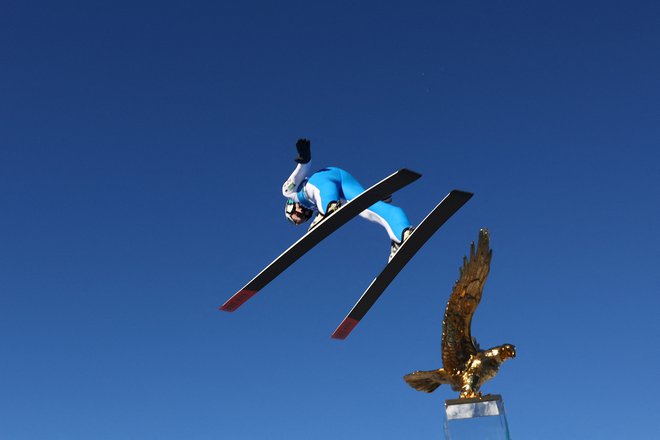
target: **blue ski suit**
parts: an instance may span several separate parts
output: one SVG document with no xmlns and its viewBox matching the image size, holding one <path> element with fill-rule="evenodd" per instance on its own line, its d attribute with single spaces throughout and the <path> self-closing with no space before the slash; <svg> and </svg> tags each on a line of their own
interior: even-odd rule
<svg viewBox="0 0 660 440">
<path fill-rule="evenodd" d="M 334 167 L 328 167 L 312 173 L 311 168 L 311 162 L 303 164 L 298 164 L 291 176 L 285 182 L 282 189 L 283 196 L 292 199 L 308 209 L 318 210 L 324 215 L 328 204 L 333 201 L 349 201 L 356 197 L 366 189 L 351 175 L 345 170 Z M 378 223 L 385 228 L 391 240 L 397 243 L 401 242 L 403 231 L 411 225 L 406 215 L 402 209 L 391 204 L 379 201 L 359 215 L 370 221 Z"/>
</svg>

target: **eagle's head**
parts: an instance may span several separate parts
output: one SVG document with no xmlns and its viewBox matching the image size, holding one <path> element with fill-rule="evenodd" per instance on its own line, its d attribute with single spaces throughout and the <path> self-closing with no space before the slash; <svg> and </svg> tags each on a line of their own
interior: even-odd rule
<svg viewBox="0 0 660 440">
<path fill-rule="evenodd" d="M 504 344 L 495 348 L 493 354 L 499 361 L 501 363 L 508 359 L 516 357 L 516 352 L 515 347 L 511 344 Z"/>
</svg>

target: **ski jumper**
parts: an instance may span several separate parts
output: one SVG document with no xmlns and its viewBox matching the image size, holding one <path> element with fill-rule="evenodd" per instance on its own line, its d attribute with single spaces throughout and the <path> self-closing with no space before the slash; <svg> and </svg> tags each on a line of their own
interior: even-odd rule
<svg viewBox="0 0 660 440">
<path fill-rule="evenodd" d="M 312 173 L 311 168 L 311 162 L 303 164 L 299 163 L 289 178 L 285 181 L 282 190 L 284 196 L 291 199 L 309 209 L 317 210 L 324 215 L 328 204 L 333 201 L 349 201 L 356 197 L 366 189 L 351 175 L 343 169 L 332 167 L 328 167 Z M 401 242 L 403 231 L 411 225 L 404 211 L 398 207 L 385 202 L 379 201 L 359 215 L 370 221 L 378 223 L 385 228 L 391 240 L 397 243 Z"/>
</svg>

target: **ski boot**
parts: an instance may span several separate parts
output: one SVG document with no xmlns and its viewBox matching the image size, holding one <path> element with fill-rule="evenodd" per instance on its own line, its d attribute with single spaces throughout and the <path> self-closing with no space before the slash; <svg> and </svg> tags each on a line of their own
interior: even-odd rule
<svg viewBox="0 0 660 440">
<path fill-rule="evenodd" d="M 394 256 L 405 242 L 410 236 L 414 230 L 414 229 L 411 225 L 411 227 L 405 229 L 402 234 L 402 240 L 400 243 L 394 242 L 396 241 L 391 241 L 391 251 L 389 256 L 388 263 L 391 261 Z"/>
<path fill-rule="evenodd" d="M 341 206 L 341 201 L 333 201 L 328 204 L 326 210 L 326 214 L 323 214 L 319 211 L 317 215 L 313 220 L 309 227 L 308 232 L 314 228 L 327 216 L 338 210 Z"/>
</svg>

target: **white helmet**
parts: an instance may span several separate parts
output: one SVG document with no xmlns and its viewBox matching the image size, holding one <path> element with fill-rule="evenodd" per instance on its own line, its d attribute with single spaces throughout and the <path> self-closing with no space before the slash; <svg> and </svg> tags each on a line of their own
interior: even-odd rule
<svg viewBox="0 0 660 440">
<path fill-rule="evenodd" d="M 311 218 L 313 214 L 313 210 L 307 208 L 299 204 L 302 211 L 301 217 L 302 221 L 299 223 L 293 220 L 292 214 L 296 211 L 296 202 L 292 199 L 288 198 L 285 204 L 285 217 L 291 222 L 297 225 L 305 222 Z"/>
</svg>

